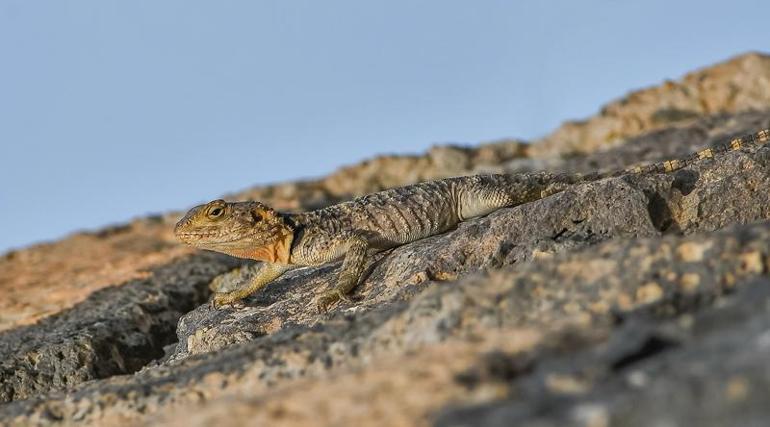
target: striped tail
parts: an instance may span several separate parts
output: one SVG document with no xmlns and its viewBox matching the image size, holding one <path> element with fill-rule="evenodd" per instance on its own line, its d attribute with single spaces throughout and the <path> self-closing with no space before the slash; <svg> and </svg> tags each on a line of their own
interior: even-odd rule
<svg viewBox="0 0 770 427">
<path fill-rule="evenodd" d="M 700 160 L 712 158 L 716 155 L 722 153 L 739 150 L 746 146 L 760 146 L 766 144 L 770 139 L 770 129 L 765 129 L 753 134 L 746 135 L 736 138 L 725 144 L 721 144 L 716 146 L 699 151 L 683 158 L 664 161 L 642 166 L 635 166 L 623 170 L 610 172 L 606 174 L 601 174 L 603 178 L 607 177 L 620 176 L 626 174 L 663 173 L 672 172 L 684 168 L 693 164 Z"/>
<path fill-rule="evenodd" d="M 642 166 L 636 166 L 623 169 L 605 172 L 575 173 L 564 173 L 552 175 L 544 174 L 550 182 L 541 193 L 543 197 L 563 191 L 570 185 L 595 181 L 607 178 L 618 177 L 630 174 L 661 173 L 669 173 L 689 166 L 701 160 L 712 158 L 718 154 L 738 150 L 746 146 L 761 146 L 770 141 L 770 129 L 765 129 L 755 133 L 736 138 L 725 144 L 719 145 L 696 152 L 686 157 L 664 161 Z"/>
<path fill-rule="evenodd" d="M 516 174 L 479 175 L 447 179 L 446 181 L 457 181 L 457 216 L 461 220 L 486 214 L 502 207 L 510 207 L 529 202 L 561 192 L 573 185 L 631 174 L 660 173 L 672 172 L 689 166 L 700 160 L 712 158 L 721 153 L 738 150 L 745 146 L 751 145 L 760 146 L 770 141 L 770 128 L 756 133 L 736 138 L 727 143 L 702 150 L 683 158 L 608 172 L 574 173 L 564 173 L 536 172 Z"/>
</svg>

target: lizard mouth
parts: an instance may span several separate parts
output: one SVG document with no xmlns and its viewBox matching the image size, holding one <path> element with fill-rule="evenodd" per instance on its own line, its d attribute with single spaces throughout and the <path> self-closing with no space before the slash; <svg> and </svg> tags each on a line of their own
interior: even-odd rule
<svg viewBox="0 0 770 427">
<path fill-rule="evenodd" d="M 220 234 L 215 232 L 177 232 L 176 235 L 179 238 L 183 240 L 195 239 L 195 240 L 215 238 L 220 236 Z"/>
<path fill-rule="evenodd" d="M 225 234 L 215 231 L 185 231 L 183 232 L 176 232 L 176 237 L 186 243 L 198 243 L 202 242 L 206 243 L 221 244 L 235 242 L 251 236 L 256 233 L 248 233 L 240 234 L 236 236 L 227 238 Z"/>
</svg>

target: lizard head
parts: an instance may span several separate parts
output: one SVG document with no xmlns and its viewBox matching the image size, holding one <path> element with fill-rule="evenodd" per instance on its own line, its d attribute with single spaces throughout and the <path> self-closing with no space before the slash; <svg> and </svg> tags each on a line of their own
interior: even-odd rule
<svg viewBox="0 0 770 427">
<path fill-rule="evenodd" d="M 194 207 L 176 224 L 174 231 L 177 238 L 183 242 L 196 247 L 220 252 L 239 257 L 272 262 L 288 263 L 290 248 L 293 237 L 293 229 L 278 212 L 268 206 L 256 201 L 234 202 L 226 202 L 222 200 L 216 200 Z"/>
</svg>

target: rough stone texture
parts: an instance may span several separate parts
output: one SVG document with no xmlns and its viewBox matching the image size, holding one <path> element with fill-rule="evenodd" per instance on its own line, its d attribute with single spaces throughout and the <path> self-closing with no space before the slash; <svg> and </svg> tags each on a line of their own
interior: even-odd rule
<svg viewBox="0 0 770 427">
<path fill-rule="evenodd" d="M 31 323 L 81 302 L 93 292 L 104 287 L 146 277 L 146 270 L 168 262 L 191 251 L 178 245 L 174 240 L 169 224 L 159 217 L 134 221 L 129 224 L 109 228 L 94 232 L 77 234 L 56 243 L 37 245 L 33 247 L 9 252 L 0 257 L 0 288 L 4 294 L 0 301 L 0 331 Z"/>
<path fill-rule="evenodd" d="M 762 426 L 767 424 L 767 390 L 770 385 L 767 363 L 770 353 L 770 280 L 764 278 L 747 283 L 735 296 L 726 298 L 694 315 L 684 315 L 675 320 L 660 323 L 646 315 L 630 316 L 608 337 L 606 345 L 599 349 L 552 357 L 527 365 L 529 372 L 506 382 L 508 398 L 485 404 L 445 410 L 438 418 L 438 426 L 583 426 L 588 425 L 643 426 L 695 425 L 702 426 Z M 521 363 L 515 356 L 498 353 L 487 355 L 460 378 L 473 389 L 488 381 L 501 381 L 499 374 Z M 565 389 L 565 378 L 574 378 L 583 388 Z M 562 388 L 552 379 L 559 375 Z"/>
<path fill-rule="evenodd" d="M 35 325 L 17 328 L 0 334 L 0 402 L 22 399 L 55 390 L 65 389 L 81 382 L 136 371 L 152 360 L 164 355 L 164 346 L 174 342 L 174 324 L 181 314 L 206 300 L 206 286 L 215 277 L 235 265 L 234 259 L 212 254 L 201 254 L 186 257 L 147 272 L 145 278 L 131 280 L 119 286 L 100 290 L 72 308 L 44 319 Z"/>
<path fill-rule="evenodd" d="M 339 264 L 295 271 L 245 301 L 245 307 L 213 310 L 205 303 L 212 278 L 245 262 L 210 253 L 194 253 L 170 240 L 170 229 L 177 212 L 6 254 L 0 261 L 0 287 L 7 295 L 0 305 L 0 413 L 0 424 L 21 425 L 75 424 L 106 425 L 530 425 L 763 425 L 769 416 L 767 399 L 770 309 L 770 146 L 731 153 L 670 175 L 627 176 L 578 186 L 548 198 L 463 223 L 456 230 L 380 254 L 371 261 L 369 278 L 354 292 L 354 302 L 341 304 L 325 315 L 314 312 L 313 297 L 333 283 Z M 682 155 L 740 134 L 770 127 L 766 56 L 748 55 L 686 77 L 683 83 L 645 91 L 581 126 L 578 150 L 566 135 L 564 147 L 527 146 L 511 140 L 474 147 L 436 147 L 424 156 L 383 156 L 317 180 L 262 187 L 235 194 L 230 198 L 257 198 L 285 210 L 317 207 L 363 193 L 425 179 L 476 172 L 548 169 L 574 171 L 605 170 Z M 658 113 L 657 123 L 644 119 L 669 104 L 693 114 Z M 610 145 L 601 130 L 613 128 L 620 136 Z M 704 105 L 701 109 L 687 107 L 694 98 Z"/>
</svg>

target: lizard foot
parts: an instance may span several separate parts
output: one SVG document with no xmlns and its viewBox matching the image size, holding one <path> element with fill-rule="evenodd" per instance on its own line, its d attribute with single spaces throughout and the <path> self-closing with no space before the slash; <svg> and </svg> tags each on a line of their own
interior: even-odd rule
<svg viewBox="0 0 770 427">
<path fill-rule="evenodd" d="M 347 302 L 353 302 L 346 294 L 341 291 L 337 289 L 331 289 L 331 290 L 324 292 L 318 299 L 316 303 L 319 313 L 323 313 L 327 312 L 329 307 L 335 303 L 341 300 Z"/>
<path fill-rule="evenodd" d="M 244 305 L 241 300 L 243 298 L 236 292 L 227 292 L 225 293 L 216 293 L 213 298 L 211 302 L 211 307 L 215 309 L 222 308 L 223 306 L 230 305 L 236 307 Z"/>
</svg>

